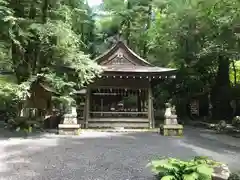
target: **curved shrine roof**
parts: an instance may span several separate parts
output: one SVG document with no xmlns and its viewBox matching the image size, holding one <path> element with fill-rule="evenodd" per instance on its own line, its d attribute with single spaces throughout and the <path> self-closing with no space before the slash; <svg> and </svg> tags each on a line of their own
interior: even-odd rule
<svg viewBox="0 0 240 180">
<path fill-rule="evenodd" d="M 128 72 L 145 73 L 150 72 L 154 73 L 167 72 L 174 71 L 177 69 L 164 68 L 160 67 L 146 66 L 102 66 L 103 70 L 106 72 Z"/>
<path fill-rule="evenodd" d="M 158 73 L 176 71 L 176 69 L 167 68 L 159 67 L 153 65 L 138 55 L 128 47 L 122 41 L 118 41 L 114 46 L 104 53 L 95 59 L 95 60 L 98 64 L 102 66 L 104 72 L 114 72 L 139 73 Z"/>
</svg>

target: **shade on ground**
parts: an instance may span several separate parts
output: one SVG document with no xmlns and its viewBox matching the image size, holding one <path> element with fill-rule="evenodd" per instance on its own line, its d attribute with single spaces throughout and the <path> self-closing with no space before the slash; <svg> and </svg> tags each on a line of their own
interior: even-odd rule
<svg viewBox="0 0 240 180">
<path fill-rule="evenodd" d="M 184 138 L 163 137 L 157 134 L 148 132 L 140 133 L 118 133 L 86 132 L 80 136 L 76 137 L 66 137 L 54 135 L 47 135 L 37 136 L 26 139 L 20 139 L 0 140 L 0 180 L 26 180 L 30 179 L 37 180 L 88 180 L 147 180 L 153 177 L 149 169 L 144 166 L 152 159 L 162 156 L 168 156 L 188 159 L 197 155 L 210 156 L 214 159 L 228 163 L 231 168 L 237 170 L 237 166 L 240 168 L 240 140 L 224 135 L 217 135 L 210 131 L 199 129 L 186 128 Z"/>
</svg>

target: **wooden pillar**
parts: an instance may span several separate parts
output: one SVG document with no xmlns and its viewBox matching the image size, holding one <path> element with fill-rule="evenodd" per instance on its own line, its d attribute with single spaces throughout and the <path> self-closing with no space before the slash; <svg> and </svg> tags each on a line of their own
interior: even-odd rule
<svg viewBox="0 0 240 180">
<path fill-rule="evenodd" d="M 153 124 L 155 124 L 153 114 L 153 98 L 152 93 L 151 82 L 151 78 L 149 81 L 148 96 L 148 114 L 149 124 L 149 128 L 154 128 L 155 125 Z"/>
<path fill-rule="evenodd" d="M 138 112 L 141 112 L 142 111 L 141 104 L 141 93 L 138 89 L 137 96 L 137 104 Z"/>
<path fill-rule="evenodd" d="M 151 103 L 151 108 L 152 106 L 151 111 L 152 124 L 152 128 L 155 128 L 155 123 L 154 112 L 153 101 L 153 97 L 152 86 L 150 89 Z"/>
<path fill-rule="evenodd" d="M 90 111 L 90 89 L 88 86 L 87 91 L 86 97 L 86 101 L 85 106 L 86 104 L 85 109 L 85 128 L 88 128 L 88 122 L 90 115 L 89 117 L 90 113 L 89 115 Z"/>
</svg>

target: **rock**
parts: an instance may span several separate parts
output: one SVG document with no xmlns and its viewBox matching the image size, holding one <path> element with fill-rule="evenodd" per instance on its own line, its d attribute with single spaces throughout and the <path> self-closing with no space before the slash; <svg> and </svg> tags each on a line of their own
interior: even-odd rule
<svg viewBox="0 0 240 180">
<path fill-rule="evenodd" d="M 229 177 L 231 172 L 230 171 L 227 165 L 224 164 L 218 167 L 215 167 L 214 170 L 214 174 L 213 172 L 212 179 L 215 180 L 227 180 Z"/>
</svg>

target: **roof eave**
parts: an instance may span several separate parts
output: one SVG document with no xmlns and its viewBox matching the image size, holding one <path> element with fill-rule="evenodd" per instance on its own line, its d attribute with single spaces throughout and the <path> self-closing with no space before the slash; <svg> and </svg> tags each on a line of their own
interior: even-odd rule
<svg viewBox="0 0 240 180">
<path fill-rule="evenodd" d="M 171 70 L 157 71 L 124 71 L 110 70 L 104 70 L 103 73 L 134 73 L 138 74 L 136 73 L 152 74 L 161 74 L 170 73 L 175 74 L 177 70 Z"/>
</svg>

